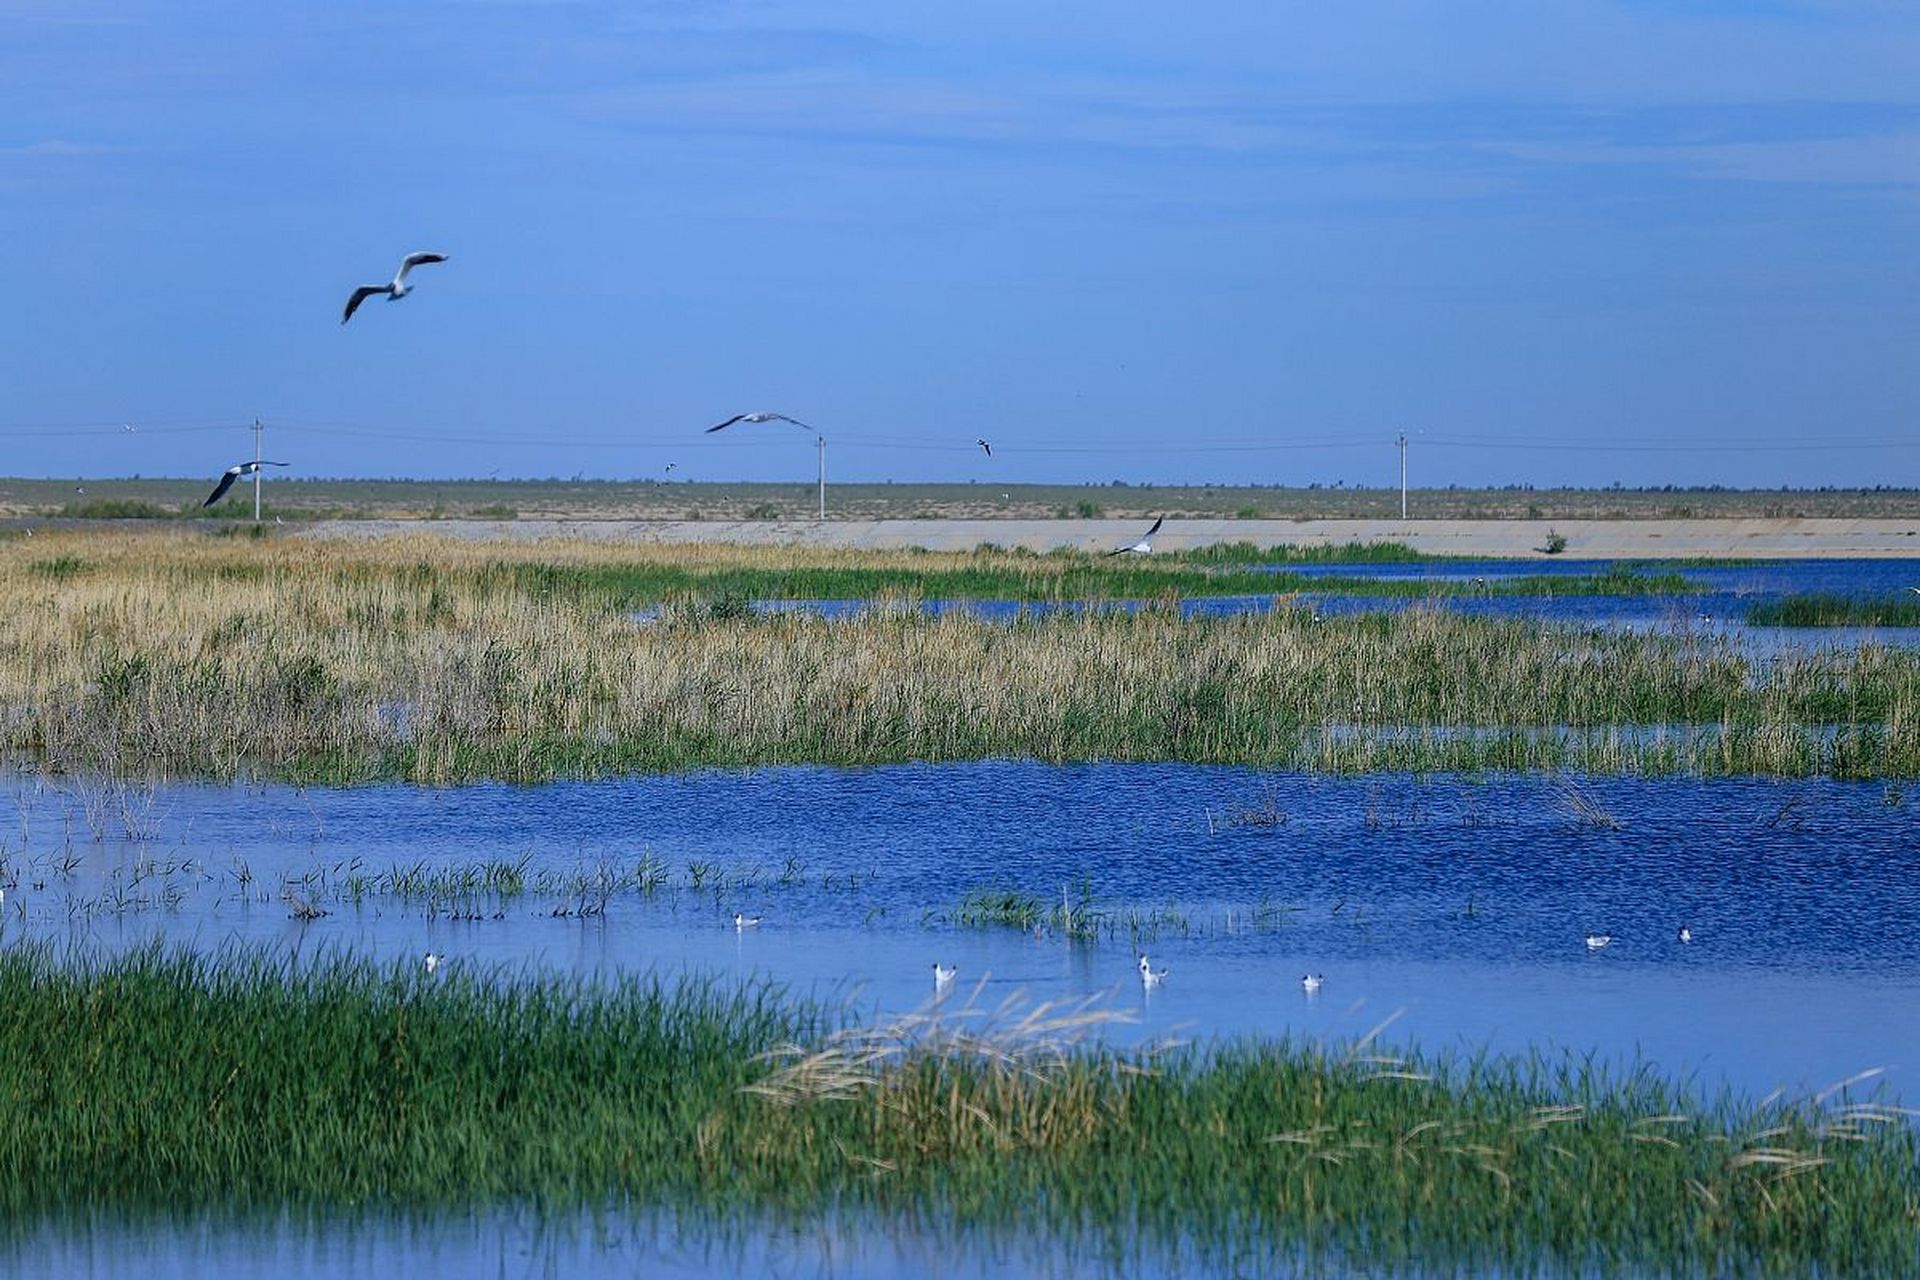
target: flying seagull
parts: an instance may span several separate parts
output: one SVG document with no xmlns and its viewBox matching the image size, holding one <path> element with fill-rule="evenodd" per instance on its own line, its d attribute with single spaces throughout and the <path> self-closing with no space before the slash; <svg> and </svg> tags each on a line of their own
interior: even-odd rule
<svg viewBox="0 0 1920 1280">
<path fill-rule="evenodd" d="M 1136 542 L 1108 553 L 1109 556 L 1117 556 L 1131 553 L 1147 554 L 1152 552 L 1152 540 L 1164 524 L 1164 516 L 1158 518 L 1144 535 Z"/>
<path fill-rule="evenodd" d="M 290 463 L 266 460 L 257 461 L 249 461 L 226 468 L 217 485 L 211 494 L 203 503 L 203 507 L 209 507 L 216 503 L 232 486 L 237 479 L 255 474 L 264 466 L 288 466 Z"/>
<path fill-rule="evenodd" d="M 412 290 L 407 283 L 408 272 L 416 266 L 447 261 L 449 255 L 432 252 L 413 252 L 405 257 L 391 282 L 380 285 L 363 285 L 355 290 L 346 304 L 341 322 L 343 326 L 350 320 L 363 301 L 375 294 L 386 293 L 389 301 L 401 299 Z"/>
<path fill-rule="evenodd" d="M 990 443 L 985 438 L 980 438 L 976 440 L 977 445 L 981 448 L 988 457 L 991 457 L 992 451 Z"/>
<path fill-rule="evenodd" d="M 737 414 L 704 430 L 708 433 L 717 432 L 736 423 L 756 424 L 777 421 L 789 422 L 808 430 L 815 430 L 811 426 L 784 414 L 768 411 L 760 411 L 747 413 Z"/>
</svg>

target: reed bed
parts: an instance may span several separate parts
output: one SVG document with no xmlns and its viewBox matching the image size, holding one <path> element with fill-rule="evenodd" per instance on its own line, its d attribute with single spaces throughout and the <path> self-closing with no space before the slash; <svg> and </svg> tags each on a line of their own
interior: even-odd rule
<svg viewBox="0 0 1920 1280">
<path fill-rule="evenodd" d="M 1834 627 L 1920 626 L 1920 595 L 1909 594 L 1897 597 L 1858 597 L 1811 593 L 1761 602 L 1748 607 L 1746 619 L 1751 626 Z"/>
<path fill-rule="evenodd" d="M 417 539 L 348 547 L 201 538 L 161 534 L 47 538 L 0 547 L 0 745 L 46 769 L 226 777 L 253 773 L 339 782 L 391 777 L 441 783 L 482 776 L 521 781 L 702 766 L 803 762 L 847 764 L 1017 756 L 1049 760 L 1179 760 L 1341 770 L 1485 768 L 1909 777 L 1920 773 L 1920 657 L 1881 648 L 1790 656 L 1758 669 L 1725 639 L 1595 633 L 1422 609 L 1323 619 L 1304 607 L 1231 617 L 1182 619 L 1173 593 L 1137 613 L 1091 610 L 1029 615 L 1011 624 L 883 609 L 836 621 L 802 614 L 765 617 L 696 596 L 678 597 L 642 625 L 592 575 L 625 572 L 634 551 L 566 544 L 528 548 L 522 561 L 502 561 L 503 549 Z M 660 565 L 905 571 L 926 555 L 672 547 L 645 553 Z"/>
<path fill-rule="evenodd" d="M 1193 1249 L 1245 1263 L 1318 1255 L 1369 1265 L 1695 1274 L 1915 1274 L 1920 1195 L 1915 1128 L 1895 1109 L 1845 1095 L 1761 1104 L 1702 1099 L 1642 1071 L 1612 1080 L 1584 1063 L 1540 1058 L 1425 1062 L 1388 1055 L 1366 1041 L 1337 1048 L 1259 1041 L 1121 1051 L 1089 1036 L 1107 1021 L 1094 1007 L 951 1006 L 864 1027 L 763 986 L 723 991 L 699 981 L 632 980 L 610 985 L 444 966 L 434 974 L 327 955 L 304 962 L 253 951 L 209 957 L 150 949 L 112 959 L 16 947 L 0 956 L 0 1196 L 6 1214 L 349 1206 L 408 1209 L 512 1203 L 688 1209 L 711 1215 L 835 1212 L 909 1218 L 936 1230 L 1034 1231 L 1116 1252 Z"/>
</svg>

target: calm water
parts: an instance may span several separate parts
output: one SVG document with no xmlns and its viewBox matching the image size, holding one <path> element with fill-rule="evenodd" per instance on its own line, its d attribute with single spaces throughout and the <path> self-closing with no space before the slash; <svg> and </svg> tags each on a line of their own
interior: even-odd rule
<svg viewBox="0 0 1920 1280">
<path fill-rule="evenodd" d="M 0 792 L 0 841 L 8 876 L 3 939 L 81 940 L 112 949 L 162 936 L 208 950 L 237 941 L 292 947 L 340 946 L 411 962 L 431 948 L 462 964 L 526 964 L 588 972 L 667 970 L 778 980 L 874 1014 L 924 1005 L 934 959 L 960 966 L 952 1003 L 1093 997 L 1132 1020 L 1108 1032 L 1122 1039 L 1255 1033 L 1347 1040 L 1389 1021 L 1386 1043 L 1442 1049 L 1557 1047 L 1622 1063 L 1639 1058 L 1711 1088 L 1808 1090 L 1873 1067 L 1909 1100 L 1920 1091 L 1920 800 L 1878 783 L 1588 780 L 1573 795 L 1540 778 L 1320 778 L 1217 767 L 995 763 L 854 769 L 792 768 L 515 787 L 311 789 L 190 784 L 124 793 L 14 778 Z M 896 1228 L 737 1231 L 723 1241 L 657 1224 L 542 1224 L 501 1212 L 450 1226 L 365 1223 L 251 1228 L 215 1223 L 48 1229 L 0 1248 L 0 1269 L 34 1275 L 335 1276 L 429 1267 L 438 1275 L 860 1276 L 1101 1274 L 1044 1246 L 951 1246 Z M 525 859 L 529 878 L 631 866 L 645 855 L 666 865 L 671 888 L 615 894 L 601 916 L 554 915 L 579 905 L 578 891 L 556 885 L 520 897 L 429 901 L 346 894 L 349 876 Z M 1053 899 L 1069 884 L 1115 924 L 1094 944 L 952 924 L 950 913 L 973 888 L 1017 888 Z M 278 890 L 290 882 L 331 913 L 308 924 L 293 920 Z M 1133 971 L 1141 947 L 1172 974 L 1147 993 Z M 1317 997 L 1300 989 L 1305 970 L 1327 975 Z M 735 930 L 735 910 L 766 917 L 758 929 Z M 1612 946 L 1590 952 L 1586 932 L 1611 932 Z"/>
<path fill-rule="evenodd" d="M 1379 581 L 1493 585 L 1523 577 L 1569 577 L 1600 574 L 1619 566 L 1644 574 L 1679 573 L 1698 588 L 1692 591 L 1646 595 L 1518 595 L 1380 596 L 1309 590 L 1300 593 L 1286 607 L 1306 606 L 1327 615 L 1437 607 L 1477 616 L 1537 619 L 1588 626 L 1644 631 L 1722 634 L 1764 655 L 1800 650 L 1852 648 L 1866 642 L 1901 647 L 1920 646 L 1920 627 L 1832 628 L 1750 627 L 1744 620 L 1751 606 L 1796 595 L 1827 594 L 1866 599 L 1898 596 L 1920 583 L 1920 566 L 1906 559 L 1774 561 L 1745 565 L 1674 568 L 1661 562 L 1541 559 L 1350 564 L 1278 565 L 1272 569 L 1313 578 L 1361 578 Z M 929 600 L 919 606 L 929 613 L 963 612 L 998 621 L 1082 605 L 994 600 Z M 1272 594 L 1186 598 L 1179 605 L 1183 616 L 1220 616 L 1274 609 Z M 874 607 L 862 600 L 757 601 L 762 612 L 807 611 L 842 617 Z M 1142 601 L 1115 601 L 1102 608 L 1139 609 Z"/>
<path fill-rule="evenodd" d="M 179 785 L 119 798 L 16 780 L 0 811 L 8 871 L 6 937 L 81 937 L 112 948 L 162 935 L 210 948 L 234 939 L 415 957 L 432 948 L 469 963 L 529 962 L 584 971 L 659 969 L 774 976 L 803 992 L 849 997 L 874 1011 L 914 1008 L 929 996 L 931 963 L 952 963 L 991 1000 L 1016 991 L 1038 999 L 1105 995 L 1137 1021 L 1120 1035 L 1251 1033 L 1349 1037 L 1397 1014 L 1392 1037 L 1429 1047 L 1554 1045 L 1630 1058 L 1756 1093 L 1821 1084 L 1870 1066 L 1911 1087 L 1920 1048 L 1920 799 L 1878 783 L 1602 779 L 1579 783 L 1579 797 L 1619 823 L 1601 826 L 1546 779 L 1321 778 L 1218 767 L 992 763 L 851 770 L 792 768 L 515 787 L 307 789 Z M 346 901 L 347 876 L 528 858 L 529 872 L 631 867 L 644 854 L 665 864 L 673 889 L 615 894 L 602 916 L 554 916 L 577 892 L 431 904 L 379 895 Z M 1056 900 L 1065 885 L 1090 894 L 1116 931 L 1093 945 L 948 920 L 970 889 L 1018 889 Z M 307 925 L 292 920 L 277 890 L 290 881 L 332 913 Z M 1149 994 L 1133 975 L 1138 948 L 1173 975 Z M 1328 976 L 1316 999 L 1297 980 L 1309 968 Z M 766 917 L 759 929 L 735 931 L 734 911 Z M 1585 947 L 1588 931 L 1614 935 L 1601 953 Z M 479 909 L 480 921 L 449 920 L 452 908 Z"/>
</svg>

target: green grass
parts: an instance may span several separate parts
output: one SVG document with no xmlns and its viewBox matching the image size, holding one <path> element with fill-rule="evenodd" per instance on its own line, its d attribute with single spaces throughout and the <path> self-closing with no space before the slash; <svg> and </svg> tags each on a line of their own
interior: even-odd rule
<svg viewBox="0 0 1920 1280">
<path fill-rule="evenodd" d="M 837 1213 L 940 1230 L 1038 1233 L 1115 1252 L 1194 1249 L 1215 1260 L 1334 1256 L 1363 1265 L 1680 1274 L 1915 1274 L 1920 1195 L 1915 1129 L 1885 1108 L 1833 1099 L 1765 1104 L 1700 1098 L 1643 1070 L 1612 1080 L 1582 1062 L 1537 1058 L 1423 1063 L 1356 1047 L 1245 1040 L 1143 1056 L 1084 1041 L 1098 1016 L 1081 1010 L 949 1011 L 864 1029 L 764 986 L 724 991 L 697 980 L 634 979 L 611 985 L 449 966 L 434 975 L 328 955 L 304 964 L 254 951 L 207 959 L 150 949 L 112 960 L 15 947 L 0 952 L 0 1210 L 15 1219 L 60 1212 L 459 1207 L 507 1204 L 662 1207 L 708 1215 Z"/>
<path fill-rule="evenodd" d="M 231 539 L 168 531 L 50 534 L 0 562 L 0 746 L 44 768 L 126 775 L 271 776 L 304 781 L 544 779 L 803 762 L 842 765 L 1009 757 L 1233 763 L 1335 771 L 1479 769 L 1920 777 L 1920 654 L 1877 646 L 1775 656 L 1762 665 L 1725 636 L 1618 633 L 1420 608 L 1324 616 L 1280 588 L 1310 580 L 1234 567 L 1088 557 L 716 548 L 535 547 L 516 563 L 500 548 L 437 541 L 301 546 L 236 524 Z M 1091 600 L 1089 609 L 1031 610 L 1008 622 L 882 606 L 845 619 L 755 613 L 758 596 L 888 598 L 888 594 Z M 1379 590 L 1657 590 L 1681 580 L 1624 570 L 1513 583 L 1368 583 Z M 1271 611 L 1186 619 L 1177 606 L 1191 593 L 1259 586 Z M 1136 612 L 1097 607 L 1125 596 L 1143 602 Z"/>
<path fill-rule="evenodd" d="M 1527 575 L 1476 582 L 1308 574 L 1254 569 L 1257 564 L 1382 562 L 1401 559 L 1397 553 L 1372 560 L 1370 553 L 1352 554 L 1353 548 L 1273 548 L 1263 552 L 1241 543 L 1216 556 L 1200 550 L 1122 561 L 1079 553 L 997 558 L 994 563 L 930 561 L 923 566 L 754 568 L 736 566 L 707 568 L 655 563 L 576 565 L 518 563 L 497 570 L 518 588 L 545 596 L 608 607 L 635 609 L 667 601 L 721 599 L 760 600 L 839 600 L 916 599 L 1086 602 L 1316 593 L 1404 599 L 1496 595 L 1509 596 L 1640 595 L 1684 593 L 1696 589 L 1682 574 L 1618 567 L 1588 575 Z"/>
<path fill-rule="evenodd" d="M 1748 624 L 1756 626 L 1825 627 L 1920 626 L 1920 595 L 1911 594 L 1887 598 L 1860 598 L 1821 594 L 1806 594 L 1759 602 L 1749 607 L 1746 617 Z"/>
</svg>

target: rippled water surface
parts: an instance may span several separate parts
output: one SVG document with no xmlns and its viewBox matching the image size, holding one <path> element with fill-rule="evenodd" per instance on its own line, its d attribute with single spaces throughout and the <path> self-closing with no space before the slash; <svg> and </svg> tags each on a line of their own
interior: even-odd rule
<svg viewBox="0 0 1920 1280">
<path fill-rule="evenodd" d="M 208 950 L 237 942 L 348 948 L 413 963 L 430 948 L 459 965 L 523 964 L 580 971 L 689 971 L 742 981 L 765 975 L 873 1013 L 924 1005 L 936 959 L 962 970 L 950 1002 L 1094 997 L 1136 1019 L 1110 1032 L 1124 1038 L 1260 1033 L 1346 1041 L 1387 1023 L 1381 1043 L 1467 1051 L 1553 1046 L 1622 1064 L 1640 1058 L 1710 1088 L 1810 1090 L 1873 1067 L 1910 1100 L 1920 1089 L 1920 811 L 1899 786 L 1829 782 L 1326 778 L 1217 767 L 990 763 L 862 769 L 790 768 L 513 787 L 311 789 L 173 784 L 151 792 L 13 778 L 0 793 L 6 879 L 4 939 L 79 940 L 113 949 L 163 937 Z M 554 1226 L 501 1210 L 449 1227 L 353 1222 L 262 1229 L 215 1222 L 50 1228 L 0 1247 L 0 1268 L 15 1274 L 316 1277 L 416 1271 L 509 1276 L 750 1274 L 851 1277 L 1187 1274 L 1159 1259 L 1110 1266 L 1042 1243 L 944 1242 L 899 1224 L 730 1231 L 725 1238 L 622 1218 Z M 1011 888 L 1052 899 L 1064 889 L 1105 921 L 1094 942 L 953 921 L 970 890 Z M 521 865 L 526 893 L 404 896 L 377 889 L 385 872 L 431 874 L 498 861 Z M 645 858 L 667 879 L 655 892 L 615 891 L 593 915 L 595 877 L 631 872 Z M 1143 991 L 1133 965 L 1142 948 L 1171 973 L 1159 990 Z M 328 911 L 306 924 L 292 918 L 283 887 Z M 1299 985 L 1306 970 L 1326 974 L 1317 997 Z M 735 911 L 763 916 L 760 927 L 736 930 Z M 1614 936 L 1604 951 L 1586 947 L 1590 930 Z"/>
<path fill-rule="evenodd" d="M 1091 998 L 1129 1018 L 1106 1033 L 1126 1041 L 1253 1034 L 1342 1042 L 1379 1030 L 1382 1045 L 1462 1052 L 1544 1049 L 1654 1066 L 1709 1090 L 1808 1092 L 1871 1069 L 1905 1102 L 1920 1100 L 1920 799 L 1897 784 L 1751 780 L 1315 777 L 1216 766 L 984 763 L 849 770 L 803 767 L 509 787 L 331 789 L 183 784 L 147 789 L 13 777 L 0 786 L 1 937 L 121 948 L 163 938 L 210 951 L 234 943 L 341 948 L 415 964 L 430 949 L 458 965 L 771 978 L 874 1017 L 927 1004 L 934 961 L 959 966 L 949 1003 Z M 1175 1274 L 1164 1260 L 1111 1266 L 1030 1242 L 943 1242 L 896 1224 L 710 1231 L 624 1216 L 555 1225 L 503 1210 L 452 1223 L 62 1225 L 0 1245 L 0 1271 L 23 1275 L 219 1277 L 381 1275 L 404 1269 L 505 1276 L 753 1274 L 852 1277 Z M 1864 560 L 1682 569 L 1701 591 L 1681 596 L 1456 596 L 1445 608 L 1633 628 L 1715 629 L 1765 649 L 1858 644 L 1866 632 L 1747 629 L 1738 619 L 1753 600 L 1797 592 L 1890 596 L 1918 577 L 1909 562 Z M 958 919 L 967 895 L 984 889 L 1066 901 L 1099 923 L 1092 941 Z M 1316 575 L 1472 579 L 1605 570 L 1603 561 L 1309 566 Z M 447 891 L 448 876 L 494 863 L 518 867 L 519 892 Z M 1407 607 L 1408 600 L 1306 593 L 1324 611 Z M 1269 596 L 1185 602 L 1191 613 L 1272 607 Z M 1144 991 L 1134 965 L 1143 949 L 1170 976 Z M 1000 616 L 1020 605 L 932 603 Z M 1920 633 L 1887 628 L 1870 638 L 1904 644 Z M 326 913 L 297 921 L 287 894 Z M 634 886 L 643 864 L 660 882 L 648 893 Z M 1326 975 L 1313 996 L 1299 982 L 1309 971 Z M 736 911 L 764 921 L 736 930 Z"/>
<path fill-rule="evenodd" d="M 1596 627 L 1727 636 L 1759 654 L 1850 648 L 1869 642 L 1896 647 L 1920 647 L 1920 627 L 1782 627 L 1749 625 L 1745 620 L 1750 607 L 1796 595 L 1822 594 L 1864 599 L 1895 597 L 1920 585 L 1920 567 L 1910 560 L 1815 560 L 1676 567 L 1655 561 L 1507 560 L 1340 564 L 1276 565 L 1274 571 L 1322 579 L 1349 579 L 1445 585 L 1451 593 L 1438 595 L 1373 595 L 1331 590 L 1306 590 L 1277 599 L 1273 594 L 1187 597 L 1178 606 L 1184 616 L 1220 616 L 1303 606 L 1328 615 L 1430 607 L 1479 616 L 1534 619 Z M 1694 590 L 1639 594 L 1495 594 L 1501 584 L 1520 578 L 1584 577 L 1614 569 L 1685 577 Z M 960 612 L 997 620 L 1087 606 L 1077 603 L 934 599 L 917 605 L 931 614 Z M 768 600 L 755 603 L 762 612 L 811 612 L 843 617 L 876 607 L 864 600 Z M 1139 609 L 1143 600 L 1103 602 L 1100 608 Z M 1490 588 L 1488 594 L 1474 594 L 1476 585 Z"/>
<path fill-rule="evenodd" d="M 393 957 L 441 951 L 464 963 L 528 962 L 583 971 L 666 969 L 777 977 L 799 991 L 854 999 L 862 1010 L 914 1008 L 930 995 L 932 962 L 953 963 L 985 999 L 1103 995 L 1138 1019 L 1122 1035 L 1263 1033 L 1345 1038 L 1394 1017 L 1390 1038 L 1433 1048 L 1554 1044 L 1657 1066 L 1754 1093 L 1821 1084 L 1877 1066 L 1911 1093 L 1920 1043 L 1920 811 L 1899 786 L 1824 781 L 1321 778 L 1218 767 L 991 763 L 861 769 L 792 768 L 515 787 L 308 789 L 184 785 L 121 794 L 16 780 L 8 792 L 6 934 L 126 945 L 161 935 L 209 948 L 234 940 L 344 946 Z M 980 888 L 1087 899 L 1105 923 L 1092 943 L 952 920 L 967 893 Z M 528 893 L 403 897 L 377 888 L 381 872 L 463 868 L 493 861 L 525 863 Z M 594 877 L 629 871 L 647 857 L 667 876 L 658 892 L 617 891 L 592 913 Z M 329 913 L 306 924 L 292 919 L 279 890 L 288 885 Z M 1151 993 L 1134 976 L 1140 949 L 1172 975 Z M 1327 975 L 1317 998 L 1300 989 L 1305 970 Z M 734 912 L 765 917 L 759 928 L 735 930 Z M 1601 952 L 1585 946 L 1590 931 L 1615 939 Z"/>
</svg>

